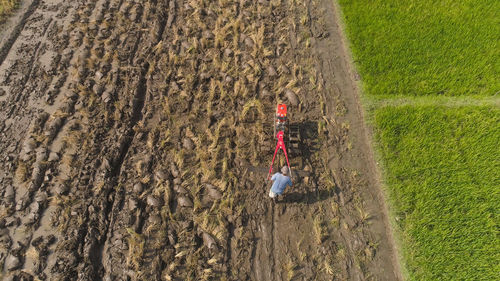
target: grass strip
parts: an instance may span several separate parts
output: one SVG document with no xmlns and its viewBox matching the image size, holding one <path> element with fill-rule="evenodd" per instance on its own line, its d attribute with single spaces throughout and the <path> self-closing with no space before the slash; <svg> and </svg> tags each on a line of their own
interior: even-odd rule
<svg viewBox="0 0 500 281">
<path fill-rule="evenodd" d="M 18 7 L 19 1 L 20 0 L 0 0 L 0 23 L 3 23 L 8 15 L 10 15 L 14 9 Z"/>
<path fill-rule="evenodd" d="M 351 42 L 356 65 L 361 73 L 365 88 L 364 92 L 371 95 L 409 95 L 413 96 L 432 95 L 456 96 L 461 95 L 480 95 L 491 96 L 500 92 L 500 12 L 500 1 L 496 0 L 438 0 L 338 0 L 341 5 L 348 35 Z"/>
<path fill-rule="evenodd" d="M 500 109 L 494 106 L 468 106 L 451 108 L 440 106 L 414 106 L 407 105 L 381 107 L 375 111 L 376 135 L 379 146 L 380 155 L 385 168 L 384 175 L 393 213 L 403 245 L 403 254 L 409 280 L 497 280 L 500 272 L 500 177 Z"/>
<path fill-rule="evenodd" d="M 382 96 L 365 96 L 362 97 L 364 106 L 368 113 L 373 114 L 376 109 L 387 106 L 401 106 L 405 105 L 420 106 L 434 106 L 453 107 L 476 106 L 491 106 L 500 108 L 500 97 L 494 96 L 475 96 L 477 95 L 452 97 L 448 96 L 420 96 L 416 97 L 412 96 L 396 96 L 392 97 Z"/>
</svg>

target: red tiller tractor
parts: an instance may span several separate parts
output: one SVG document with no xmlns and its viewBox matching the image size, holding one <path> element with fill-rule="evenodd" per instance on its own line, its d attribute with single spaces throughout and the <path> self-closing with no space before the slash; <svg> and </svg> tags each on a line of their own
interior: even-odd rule
<svg viewBox="0 0 500 281">
<path fill-rule="evenodd" d="M 274 132 L 273 136 L 275 136 L 277 140 L 276 146 L 271 165 L 270 166 L 268 174 L 267 179 L 269 179 L 272 173 L 275 160 L 279 150 L 282 150 L 284 154 L 286 162 L 290 172 L 290 177 L 292 177 L 292 171 L 290 166 L 290 162 L 288 158 L 287 147 L 294 149 L 298 149 L 300 140 L 299 129 L 299 125 L 293 125 L 289 124 L 288 119 L 287 104 L 278 104 L 276 110 L 274 125 Z"/>
</svg>

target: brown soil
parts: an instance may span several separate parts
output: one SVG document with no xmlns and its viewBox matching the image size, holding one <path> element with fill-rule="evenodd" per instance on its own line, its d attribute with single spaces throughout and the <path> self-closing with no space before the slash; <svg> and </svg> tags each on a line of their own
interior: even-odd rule
<svg viewBox="0 0 500 281">
<path fill-rule="evenodd" d="M 1 277 L 9 280 L 400 280 L 399 274 L 371 152 L 366 135 L 355 84 L 333 1 L 323 0 L 285 1 L 174 0 L 138 1 L 107 0 L 90 1 L 35 0 L 26 2 L 0 35 L 0 158 L 0 253 Z M 267 196 L 270 185 L 261 169 L 269 165 L 274 147 L 272 120 L 277 101 L 288 103 L 291 122 L 299 127 L 302 139 L 299 148 L 290 150 L 294 184 L 279 203 L 273 204 Z"/>
</svg>

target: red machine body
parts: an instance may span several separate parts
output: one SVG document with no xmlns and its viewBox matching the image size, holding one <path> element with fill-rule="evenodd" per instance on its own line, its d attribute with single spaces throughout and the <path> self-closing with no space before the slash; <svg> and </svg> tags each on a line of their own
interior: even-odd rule
<svg viewBox="0 0 500 281">
<path fill-rule="evenodd" d="M 275 150 L 272 161 L 267 178 L 269 179 L 271 175 L 275 159 L 277 154 L 280 149 L 283 150 L 288 167 L 290 172 L 291 177 L 291 171 L 284 139 L 285 132 L 287 120 L 287 108 L 286 104 L 278 104 L 276 109 L 275 128 L 274 132 L 277 139 L 277 142 Z"/>
<path fill-rule="evenodd" d="M 287 108 L 286 104 L 278 104 L 277 108 L 276 117 L 279 118 L 283 118 L 283 116 L 286 120 L 287 112 Z"/>
</svg>

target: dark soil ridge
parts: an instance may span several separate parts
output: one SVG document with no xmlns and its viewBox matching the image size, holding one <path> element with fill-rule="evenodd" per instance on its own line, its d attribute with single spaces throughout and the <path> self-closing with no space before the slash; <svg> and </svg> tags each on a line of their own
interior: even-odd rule
<svg viewBox="0 0 500 281">
<path fill-rule="evenodd" d="M 0 87 L 6 91 L 0 98 L 0 149 L 3 160 L 0 164 L 0 262 L 3 266 L 2 277 L 8 280 L 169 280 L 369 280 L 373 279 L 396 280 L 389 244 L 371 170 L 364 164 L 368 158 L 360 117 L 339 30 L 335 25 L 332 2 L 324 1 L 220 1 L 216 4 L 203 1 L 133 1 L 111 0 L 89 1 L 40 1 L 36 10 L 29 15 L 0 67 Z M 272 114 L 277 99 L 290 104 L 291 120 L 299 126 L 303 139 L 299 149 L 290 151 L 293 169 L 308 170 L 308 176 L 296 176 L 283 201 L 274 205 L 266 198 L 271 183 L 264 181 L 265 175 L 248 168 L 268 166 L 273 151 Z"/>
</svg>

